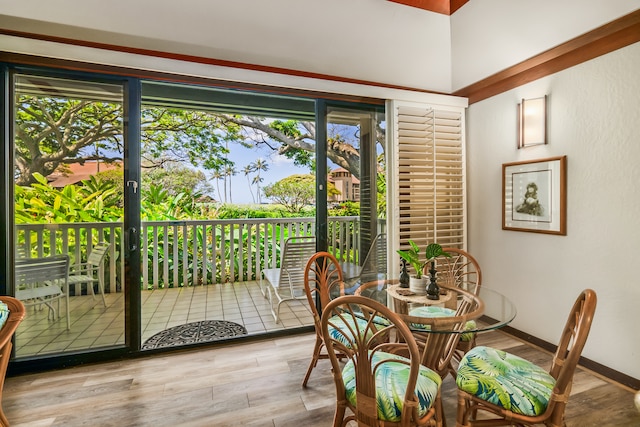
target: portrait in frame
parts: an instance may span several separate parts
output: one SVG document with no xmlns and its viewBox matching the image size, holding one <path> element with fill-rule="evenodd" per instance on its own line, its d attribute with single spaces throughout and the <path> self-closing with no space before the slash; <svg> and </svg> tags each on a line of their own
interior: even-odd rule
<svg viewBox="0 0 640 427">
<path fill-rule="evenodd" d="M 566 155 L 544 159 L 506 163 L 502 165 L 503 173 L 503 229 L 551 234 L 566 235 Z"/>
</svg>

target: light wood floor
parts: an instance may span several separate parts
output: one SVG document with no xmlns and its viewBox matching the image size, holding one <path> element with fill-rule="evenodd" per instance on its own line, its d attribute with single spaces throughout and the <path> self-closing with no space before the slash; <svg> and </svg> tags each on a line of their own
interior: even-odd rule
<svg viewBox="0 0 640 427">
<path fill-rule="evenodd" d="M 327 360 L 322 360 L 312 374 L 307 390 L 300 385 L 309 360 L 314 338 L 313 334 L 306 334 L 245 343 L 219 345 L 215 347 L 77 367 L 56 371 L 7 378 L 4 390 L 3 407 L 12 427 L 77 426 L 182 426 L 331 427 L 334 407 L 334 389 Z M 572 395 L 566 412 L 568 427 L 640 426 L 640 415 L 634 408 L 632 391 L 579 368 L 576 374 Z M 502 332 L 497 331 L 479 335 L 479 342 L 507 350 L 547 367 L 550 362 L 550 354 L 514 339 Z M 455 384 L 450 376 L 443 383 L 443 395 L 449 427 L 455 425 Z"/>
</svg>

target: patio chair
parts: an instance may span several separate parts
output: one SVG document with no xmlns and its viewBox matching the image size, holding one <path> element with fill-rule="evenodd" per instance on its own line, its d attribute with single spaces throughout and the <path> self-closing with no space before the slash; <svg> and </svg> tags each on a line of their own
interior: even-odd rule
<svg viewBox="0 0 640 427">
<path fill-rule="evenodd" d="M 322 334 L 320 321 L 322 311 L 331 299 L 344 294 L 344 284 L 342 271 L 336 258 L 331 254 L 327 252 L 318 252 L 311 257 L 307 263 L 304 276 L 304 288 L 311 311 L 313 315 L 316 337 L 312 357 L 307 371 L 302 384 L 305 388 L 313 368 L 316 366 L 319 359 L 328 359 L 328 354 L 322 352 L 324 345 Z"/>
<path fill-rule="evenodd" d="M 362 296 L 349 295 L 337 298 L 328 303 L 321 319 L 322 333 L 332 367 L 332 372 L 336 389 L 336 407 L 333 426 L 344 426 L 350 421 L 355 421 L 362 426 L 429 426 L 430 420 L 442 425 L 437 408 L 441 407 L 440 391 L 442 380 L 436 372 L 422 365 L 420 351 L 408 326 L 398 315 L 380 303 Z M 348 360 L 343 364 L 339 358 L 344 355 Z M 345 324 L 352 326 L 344 329 Z"/>
<path fill-rule="evenodd" d="M 304 274 L 307 261 L 313 256 L 316 251 L 316 239 L 312 236 L 298 236 L 288 238 L 285 242 L 282 254 L 279 268 L 267 268 L 262 270 L 262 276 L 260 282 L 260 288 L 263 294 L 269 301 L 274 319 L 277 324 L 280 320 L 279 316 L 281 304 L 287 301 L 305 299 L 306 297 L 304 290 Z"/>
<path fill-rule="evenodd" d="M 385 232 L 380 234 L 376 235 L 364 259 L 361 264 L 349 263 L 344 263 L 341 265 L 345 279 L 352 279 L 366 276 L 372 279 L 377 278 L 379 274 L 386 274 L 387 270 L 387 240 Z"/>
<path fill-rule="evenodd" d="M 11 355 L 12 345 L 12 339 L 15 332 L 19 325 L 25 317 L 26 309 L 22 302 L 13 297 L 7 296 L 0 296 L 0 425 L 9 427 L 9 423 L 3 411 L 1 404 L 3 388 L 9 360 Z"/>
<path fill-rule="evenodd" d="M 69 300 L 68 289 L 69 255 L 56 255 L 50 257 L 17 259 L 15 266 L 15 296 L 26 306 L 44 305 L 49 309 L 48 318 L 56 319 L 56 310 L 51 303 L 57 301 L 59 319 L 60 315 L 60 300 L 64 298 L 66 302 L 66 315 L 67 329 L 70 329 Z"/>
<path fill-rule="evenodd" d="M 559 427 L 565 425 L 564 418 L 565 408 L 569 398 L 575 370 L 588 336 L 595 311 L 597 300 L 594 290 L 586 289 L 579 295 L 570 312 L 548 372 L 540 366 L 510 353 L 484 346 L 475 347 L 464 356 L 460 363 L 456 380 L 458 395 L 457 426 L 464 427 L 490 425 L 523 425 L 544 424 L 548 426 Z"/>
<path fill-rule="evenodd" d="M 106 308 L 106 301 L 104 293 L 104 262 L 112 243 L 106 242 L 101 242 L 94 246 L 89 254 L 86 262 L 71 266 L 68 280 L 69 286 L 85 283 L 87 284 L 87 294 L 90 293 L 95 300 L 94 284 L 98 283 L 98 290 L 101 295 L 103 304 Z"/>
</svg>

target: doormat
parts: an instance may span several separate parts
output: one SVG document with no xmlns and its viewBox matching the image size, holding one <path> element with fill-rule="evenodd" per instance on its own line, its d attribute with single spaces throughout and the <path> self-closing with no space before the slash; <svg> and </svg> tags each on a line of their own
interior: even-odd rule
<svg viewBox="0 0 640 427">
<path fill-rule="evenodd" d="M 244 326 L 233 322 L 221 320 L 206 320 L 204 321 L 194 322 L 181 325 L 166 329 L 152 336 L 146 340 L 142 347 L 143 350 L 150 349 L 164 348 L 199 343 L 210 342 L 236 336 L 246 335 L 247 331 Z"/>
</svg>

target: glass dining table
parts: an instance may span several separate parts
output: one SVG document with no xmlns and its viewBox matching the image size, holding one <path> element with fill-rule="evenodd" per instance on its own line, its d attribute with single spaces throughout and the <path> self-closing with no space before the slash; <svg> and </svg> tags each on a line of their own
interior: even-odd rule
<svg viewBox="0 0 640 427">
<path fill-rule="evenodd" d="M 476 294 L 454 286 L 440 285 L 440 299 L 434 300 L 427 298 L 426 294 L 417 294 L 409 289 L 401 287 L 397 279 L 389 279 L 384 275 L 365 276 L 346 281 L 344 285 L 344 294 L 360 295 L 377 301 L 389 307 L 407 323 L 423 353 L 422 364 L 436 371 L 443 377 L 452 370 L 451 361 L 459 347 L 458 345 L 463 337 L 469 337 L 475 334 L 498 329 L 507 325 L 514 319 L 517 313 L 515 304 L 504 295 L 485 286 L 481 286 Z M 423 307 L 434 307 L 424 311 Z"/>
</svg>

